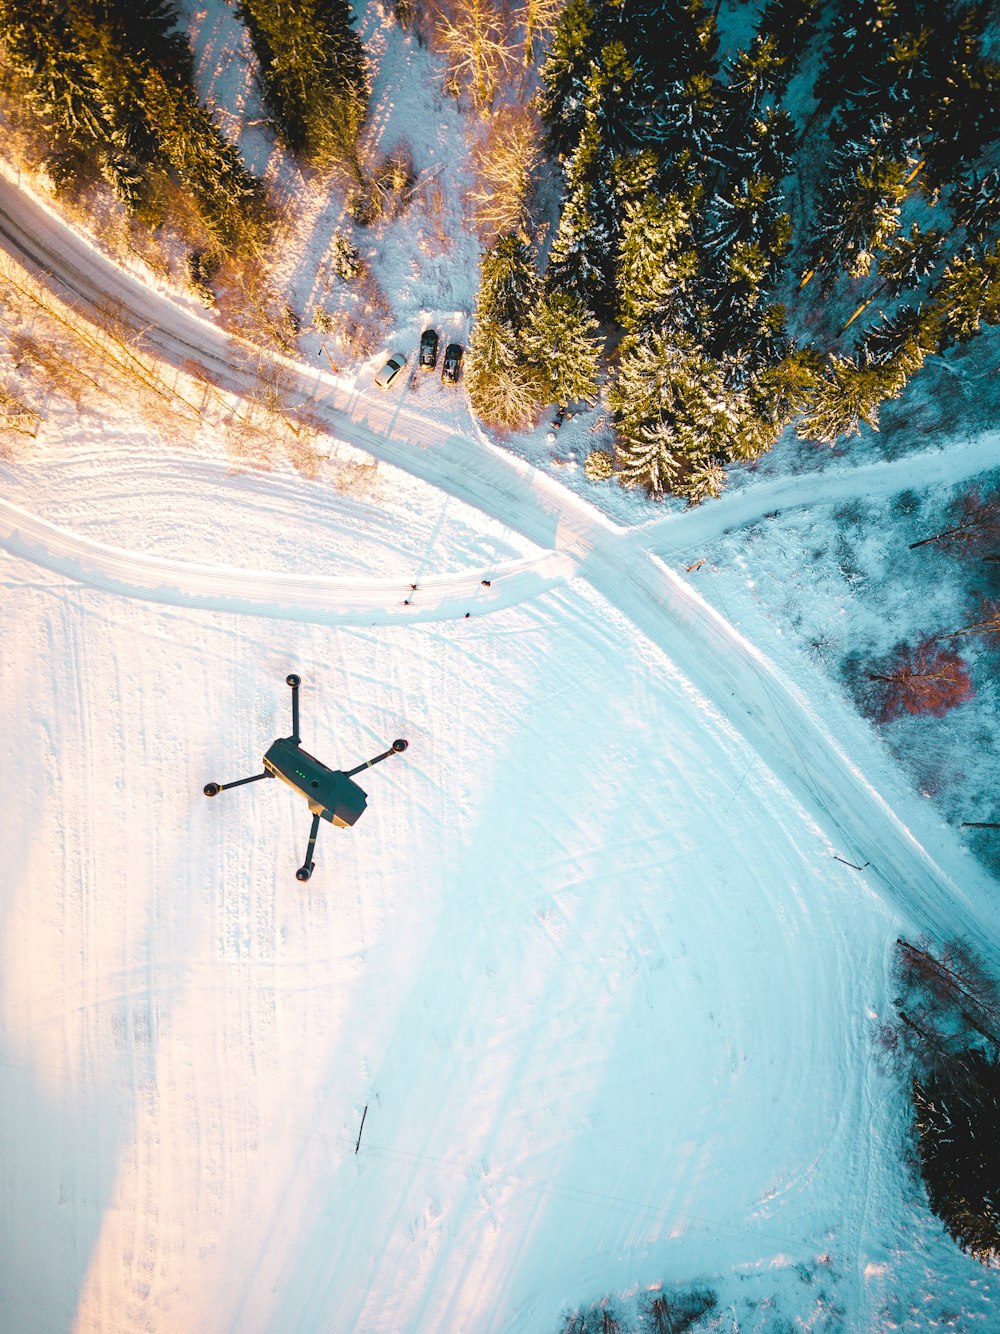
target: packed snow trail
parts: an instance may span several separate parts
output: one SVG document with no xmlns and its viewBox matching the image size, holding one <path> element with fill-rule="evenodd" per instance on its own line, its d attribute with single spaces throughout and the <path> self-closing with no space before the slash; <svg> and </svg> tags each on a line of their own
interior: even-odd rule
<svg viewBox="0 0 1000 1334">
<path fill-rule="evenodd" d="M 405 603 L 406 586 L 398 579 L 360 580 L 341 577 L 202 565 L 126 550 L 78 535 L 30 513 L 16 504 L 0 499 L 0 546 L 9 553 L 92 588 L 169 605 L 331 625 L 382 624 L 453 619 L 473 605 L 477 615 L 502 610 L 532 598 L 573 577 L 573 563 L 554 552 L 502 564 L 493 571 L 488 594 L 481 584 L 480 570 L 422 578 L 418 596 L 413 593 Z"/>
<path fill-rule="evenodd" d="M 309 393 L 334 434 L 500 520 L 560 558 L 547 577 L 566 579 L 574 568 L 683 669 L 693 684 L 759 749 L 763 761 L 817 810 L 833 844 L 872 864 L 868 872 L 921 930 L 937 940 L 959 935 L 974 941 L 1000 967 L 1000 931 L 988 909 L 993 881 L 975 866 L 954 837 L 904 785 L 863 724 L 836 698 L 816 679 L 816 699 L 808 702 L 778 671 L 683 582 L 663 567 L 654 554 L 667 537 L 675 550 L 688 539 L 704 542 L 731 526 L 747 522 L 754 507 L 752 488 L 720 507 L 715 522 L 709 508 L 626 532 L 523 461 L 454 433 L 442 440 L 440 426 L 393 396 L 366 397 L 336 377 L 275 356 Z M 210 322 L 120 269 L 10 178 L 0 172 L 0 236 L 21 259 L 45 272 L 64 292 L 94 306 L 114 300 L 144 332 L 147 343 L 174 365 L 197 358 L 234 391 L 253 387 L 253 372 L 231 360 L 235 343 Z M 261 572 L 226 572 L 172 563 L 173 589 L 186 605 L 224 605 L 195 599 L 232 599 L 228 609 L 258 611 L 295 589 L 291 610 L 276 613 L 312 620 L 319 599 L 331 596 L 330 581 L 314 586 Z M 88 549 L 94 565 L 38 527 L 21 536 L 11 507 L 3 519 L 13 551 L 61 560 L 64 574 L 76 563 L 110 588 L 133 594 L 157 573 L 157 563 L 143 567 L 128 553 L 115 553 L 102 571 L 99 551 Z M 763 513 L 774 509 L 778 495 L 801 508 L 812 489 L 817 501 L 835 498 L 829 473 L 770 484 Z M 969 476 L 988 468 L 997 438 L 990 435 L 962 453 Z M 853 750 L 879 778 L 879 791 L 833 739 L 837 732 L 850 736 Z M 898 465 L 906 487 L 919 481 L 917 461 L 907 458 Z M 944 460 L 937 450 L 920 457 L 929 474 L 940 478 Z M 864 488 L 874 474 L 896 466 L 889 463 L 855 470 Z M 169 602 L 171 585 L 156 590 Z M 538 578 L 527 568 L 519 578 Z M 319 619 L 336 619 L 327 609 Z M 892 793 L 891 806 L 879 792 Z"/>
</svg>

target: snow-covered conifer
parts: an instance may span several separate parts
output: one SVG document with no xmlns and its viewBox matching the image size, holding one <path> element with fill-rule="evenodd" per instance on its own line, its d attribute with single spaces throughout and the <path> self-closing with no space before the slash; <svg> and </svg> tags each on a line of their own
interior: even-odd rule
<svg viewBox="0 0 1000 1334">
<path fill-rule="evenodd" d="M 853 359 L 831 355 L 822 376 L 816 384 L 808 405 L 796 424 L 796 433 L 802 438 L 831 444 L 841 437 L 848 437 L 859 433 L 861 421 L 877 431 L 879 408 L 884 401 L 899 395 L 906 383 L 906 375 L 895 360 L 880 365 L 862 364 Z"/>
<path fill-rule="evenodd" d="M 620 480 L 626 485 L 644 485 L 653 496 L 668 491 L 689 496 L 691 486 L 702 492 L 714 476 L 709 467 L 725 460 L 734 430 L 734 421 L 720 368 L 689 336 L 657 333 L 643 339 L 630 338 L 623 344 L 619 374 L 608 393 L 620 439 L 616 450 Z"/>
<path fill-rule="evenodd" d="M 1000 169 L 995 169 L 982 175 L 976 175 L 963 179 L 956 185 L 951 198 L 954 219 L 957 225 L 965 229 L 966 246 L 980 252 L 985 244 L 996 237 L 1000 227 Z"/>
<path fill-rule="evenodd" d="M 940 321 L 934 308 L 918 305 L 902 307 L 890 317 L 883 316 L 879 323 L 866 330 L 860 344 L 860 358 L 863 364 L 882 365 L 893 362 L 899 365 L 909 378 L 920 368 L 926 356 L 937 350 L 941 334 Z"/>
<path fill-rule="evenodd" d="M 930 229 L 924 232 L 914 221 L 908 236 L 898 235 L 887 245 L 878 257 L 878 272 L 889 294 L 894 296 L 907 289 L 916 285 L 933 271 L 941 253 L 944 237 L 941 231 Z"/>
<path fill-rule="evenodd" d="M 930 294 L 942 320 L 942 347 L 967 341 L 978 331 L 982 323 L 990 325 L 1000 322 L 1000 244 L 996 244 L 982 259 L 969 252 L 954 256 Z"/>
<path fill-rule="evenodd" d="M 564 404 L 571 401 L 595 402 L 597 396 L 599 363 L 603 342 L 596 319 L 575 293 L 549 289 L 531 311 L 523 335 L 523 357 L 536 373 L 543 393 L 548 400 Z"/>
<path fill-rule="evenodd" d="M 891 240 L 897 229 L 902 202 L 906 195 L 907 165 L 887 152 L 880 140 L 885 121 L 870 126 L 864 138 L 841 145 L 833 155 L 829 174 L 821 184 L 818 193 L 811 251 L 811 266 L 826 265 L 831 282 L 839 267 L 855 278 L 870 272 L 874 254 Z"/>
<path fill-rule="evenodd" d="M 473 408 L 486 421 L 505 426 L 524 424 L 543 397 L 538 378 L 526 361 L 522 334 L 530 313 L 539 300 L 539 279 L 523 241 L 513 235 L 500 238 L 485 254 L 482 261 L 480 287 L 465 369 L 466 385 Z"/>
<path fill-rule="evenodd" d="M 775 58 L 775 92 L 782 92 L 797 66 L 801 55 L 815 32 L 819 16 L 819 0 L 768 0 L 761 13 L 758 28 L 760 39 L 769 41 Z"/>
<path fill-rule="evenodd" d="M 660 197 L 648 190 L 637 198 L 628 199 L 624 206 L 617 273 L 618 315 L 623 328 L 635 334 L 668 324 L 684 327 L 698 273 L 698 256 L 691 242 L 691 207 L 675 193 Z"/>
<path fill-rule="evenodd" d="M 259 65 L 264 98 L 280 138 L 294 151 L 313 161 L 328 162 L 335 158 L 350 159 L 355 153 L 355 142 L 365 116 L 367 97 L 367 68 L 362 44 L 353 26 L 354 21 L 348 0 L 239 0 L 238 11 L 246 24 Z"/>
</svg>

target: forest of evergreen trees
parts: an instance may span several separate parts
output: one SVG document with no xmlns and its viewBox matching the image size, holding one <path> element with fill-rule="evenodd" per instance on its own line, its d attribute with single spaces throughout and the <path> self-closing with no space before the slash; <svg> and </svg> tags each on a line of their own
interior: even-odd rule
<svg viewBox="0 0 1000 1334">
<path fill-rule="evenodd" d="M 192 53 L 174 0 L 0 0 L 0 77 L 9 95 L 29 106 L 36 120 L 44 170 L 57 186 L 70 191 L 104 179 L 134 217 L 154 228 L 169 217 L 176 223 L 192 209 L 206 246 L 220 254 L 255 250 L 270 234 L 272 219 L 263 186 L 245 167 L 235 147 L 224 138 L 194 88 Z M 245 0 L 239 7 L 257 57 L 262 93 L 277 133 L 290 149 L 305 160 L 327 165 L 336 158 L 352 169 L 357 161 L 356 142 L 366 113 L 367 77 L 363 53 L 346 0 Z"/>
<path fill-rule="evenodd" d="M 41 121 L 46 149 L 45 167 L 56 184 L 68 189 L 102 177 L 131 212 L 153 227 L 163 221 L 175 185 L 190 200 L 209 237 L 223 250 L 236 249 L 267 233 L 268 214 L 261 184 L 247 171 L 234 147 L 224 139 L 194 91 L 191 49 L 179 29 L 176 8 L 169 0 L 0 0 L 0 48 L 8 76 Z"/>
<path fill-rule="evenodd" d="M 726 464 L 759 456 L 793 422 L 801 437 L 827 443 L 877 423 L 879 404 L 899 394 L 927 357 L 964 341 L 1000 317 L 1000 172 L 997 167 L 1000 72 L 986 45 L 995 0 L 765 0 L 746 48 L 720 60 L 715 5 L 696 0 L 567 0 L 542 69 L 541 113 L 547 146 L 561 170 L 561 209 L 545 255 L 532 257 L 517 237 L 501 237 L 486 257 L 467 375 L 473 404 L 485 419 L 505 426 L 525 421 L 533 404 L 596 397 L 598 354 L 607 359 L 607 397 L 617 431 L 615 470 L 622 482 L 698 501 L 721 491 Z"/>
<path fill-rule="evenodd" d="M 883 1048 L 903 1056 L 913 1069 L 912 1089 L 920 1170 L 930 1204 L 955 1242 L 982 1263 L 993 1266 L 1000 1262 L 1000 1143 L 996 1137 L 1000 1106 L 1000 989 L 970 946 L 954 940 L 938 951 L 925 944 L 898 940 L 895 961 L 899 1023 L 884 1030 Z"/>
<path fill-rule="evenodd" d="M 366 64 L 361 42 L 353 28 L 350 6 L 346 0 L 241 0 L 237 9 L 247 26 L 260 71 L 263 95 L 279 136 L 289 149 L 311 162 L 324 166 L 337 159 L 356 167 L 356 140 L 365 116 L 368 92 Z"/>
</svg>

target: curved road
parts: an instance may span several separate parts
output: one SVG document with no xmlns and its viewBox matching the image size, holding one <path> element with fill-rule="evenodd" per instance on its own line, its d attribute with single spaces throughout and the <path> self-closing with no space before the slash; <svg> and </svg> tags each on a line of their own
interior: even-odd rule
<svg viewBox="0 0 1000 1334">
<path fill-rule="evenodd" d="M 720 533 L 777 509 L 798 508 L 864 492 L 891 471 L 903 486 L 973 475 L 995 465 L 997 436 L 976 441 L 956 453 L 938 451 L 910 460 L 786 479 L 745 490 L 703 509 L 661 519 L 631 530 L 619 528 L 534 467 L 457 432 L 442 438 L 440 424 L 394 398 L 368 398 L 332 375 L 275 356 L 335 435 L 461 499 L 522 533 L 544 550 L 541 557 L 504 566 L 491 591 L 491 606 L 506 606 L 571 577 L 583 577 L 672 659 L 705 699 L 747 738 L 763 762 L 815 816 L 827 833 L 832 852 L 867 868 L 860 874 L 898 905 L 915 929 L 939 940 L 963 935 L 1000 964 L 1000 934 L 990 905 L 996 884 L 973 864 L 954 836 L 907 787 L 868 727 L 807 668 L 799 675 L 811 685 L 809 698 L 659 559 L 660 550 L 693 550 Z M 130 553 L 77 537 L 5 502 L 0 505 L 0 543 L 14 554 L 106 590 L 185 605 L 325 622 L 384 621 L 452 614 L 452 603 L 466 602 L 472 579 L 462 574 L 427 583 L 435 602 L 403 613 L 389 584 L 197 566 Z M 252 372 L 241 364 L 234 341 L 206 319 L 120 269 L 9 177 L 0 173 L 0 238 L 11 253 L 41 272 L 63 294 L 88 305 L 115 301 L 161 357 L 176 365 L 195 358 L 220 382 L 238 391 L 253 387 Z"/>
</svg>

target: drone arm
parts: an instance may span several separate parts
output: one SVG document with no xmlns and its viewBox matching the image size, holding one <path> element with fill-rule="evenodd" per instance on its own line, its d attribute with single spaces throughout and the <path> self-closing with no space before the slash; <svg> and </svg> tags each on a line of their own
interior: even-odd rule
<svg viewBox="0 0 1000 1334">
<path fill-rule="evenodd" d="M 291 739 L 296 745 L 300 744 L 299 721 L 299 701 L 298 694 L 301 678 L 295 674 L 290 674 L 286 679 L 286 683 L 292 688 L 292 735 Z"/>
<path fill-rule="evenodd" d="M 394 754 L 403 752 L 409 746 L 407 741 L 399 739 L 394 741 L 389 749 L 382 753 L 348 771 L 344 776 L 351 778 L 366 769 L 384 760 Z"/>
<path fill-rule="evenodd" d="M 313 816 L 309 840 L 303 865 L 296 872 L 296 878 L 301 881 L 307 881 L 310 877 L 314 868 L 314 863 L 312 859 L 315 848 L 321 818 L 319 814 L 314 814 Z"/>
<path fill-rule="evenodd" d="M 273 777 L 270 771 L 266 770 L 260 774 L 223 784 L 210 783 L 205 786 L 204 792 L 206 796 L 215 796 L 221 791 L 233 788 L 263 779 Z"/>
</svg>

